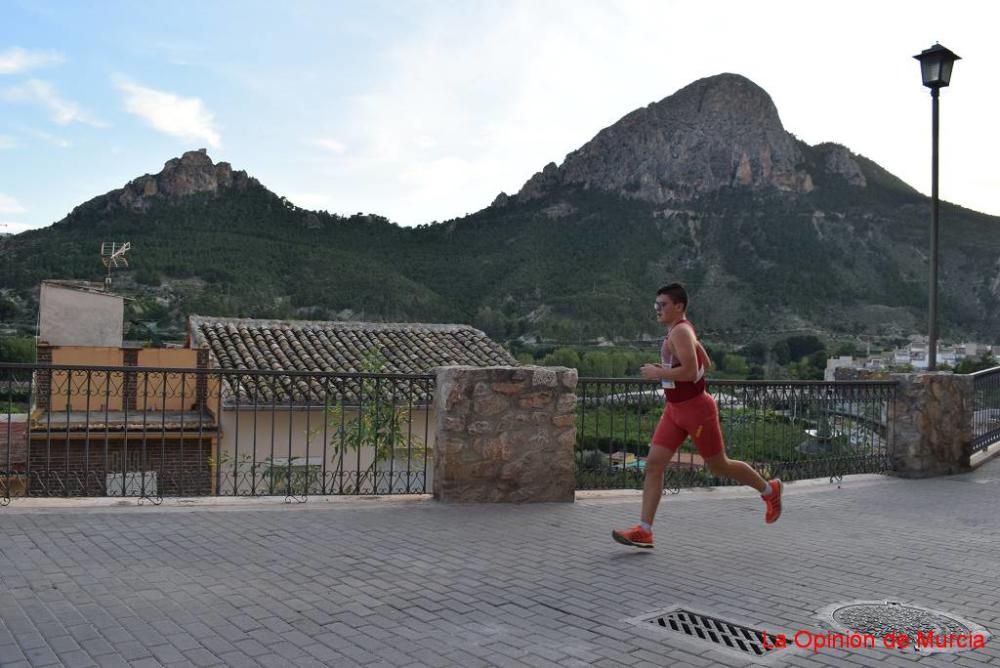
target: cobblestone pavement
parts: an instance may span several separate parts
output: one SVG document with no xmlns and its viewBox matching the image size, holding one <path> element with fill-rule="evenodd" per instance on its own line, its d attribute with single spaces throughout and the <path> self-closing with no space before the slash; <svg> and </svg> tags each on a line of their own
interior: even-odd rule
<svg viewBox="0 0 1000 668">
<path fill-rule="evenodd" d="M 968 475 L 927 480 L 903 480 L 878 476 L 849 477 L 840 488 L 825 481 L 788 485 L 783 519 L 765 527 L 762 504 L 751 491 L 723 489 L 691 491 L 664 498 L 657 524 L 655 550 L 636 550 L 611 542 L 610 528 L 635 523 L 639 510 L 638 496 L 587 496 L 574 504 L 449 506 L 427 501 L 364 500 L 330 503 L 318 498 L 297 506 L 275 502 L 184 507 L 168 500 L 161 506 L 45 508 L 21 499 L 0 510 L 0 666 L 449 666 L 747 666 L 763 660 L 727 654 L 626 620 L 679 604 L 791 637 L 798 630 L 826 633 L 816 614 L 823 607 L 847 601 L 893 599 L 955 614 L 993 630 L 1000 630 L 1000 459 Z M 979 650 L 923 656 L 886 650 L 779 649 L 765 665 L 857 667 L 912 665 L 1000 666 L 1000 639 Z"/>
</svg>

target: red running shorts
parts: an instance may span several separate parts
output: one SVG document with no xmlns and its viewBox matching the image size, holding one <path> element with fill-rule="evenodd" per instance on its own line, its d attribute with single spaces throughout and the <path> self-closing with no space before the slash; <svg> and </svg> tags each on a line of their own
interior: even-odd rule
<svg viewBox="0 0 1000 668">
<path fill-rule="evenodd" d="M 723 452 L 724 448 L 717 404 L 713 397 L 706 392 L 693 398 L 679 403 L 667 402 L 652 438 L 652 445 L 666 448 L 672 451 L 676 450 L 689 435 L 702 458 L 707 459 Z"/>
</svg>

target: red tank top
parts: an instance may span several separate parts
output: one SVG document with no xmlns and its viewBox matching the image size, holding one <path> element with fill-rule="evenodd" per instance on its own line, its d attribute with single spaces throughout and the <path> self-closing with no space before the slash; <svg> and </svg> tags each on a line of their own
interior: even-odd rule
<svg viewBox="0 0 1000 668">
<path fill-rule="evenodd" d="M 696 397 L 705 392 L 706 388 L 705 375 L 705 358 L 700 348 L 696 348 L 698 370 L 697 379 L 693 381 L 673 381 L 673 387 L 664 387 L 665 394 L 668 401 L 674 403 L 682 402 Z M 663 340 L 661 348 L 661 360 L 664 366 L 674 369 L 682 365 L 675 359 L 669 348 L 669 333 Z M 683 324 L 688 325 L 694 331 L 693 325 L 686 319 L 680 319 L 671 329 Z"/>
</svg>

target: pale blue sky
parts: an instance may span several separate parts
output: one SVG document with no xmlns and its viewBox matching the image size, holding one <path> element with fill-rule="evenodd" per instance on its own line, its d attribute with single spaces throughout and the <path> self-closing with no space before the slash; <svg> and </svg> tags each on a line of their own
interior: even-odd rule
<svg viewBox="0 0 1000 668">
<path fill-rule="evenodd" d="M 979 210 L 1000 215 L 1000 179 L 995 164 L 1000 145 L 993 118 L 1000 105 L 996 81 L 1000 60 L 994 33 L 1000 14 L 995 3 L 918 1 L 813 3 L 777 1 L 765 3 L 571 0 L 324 2 L 188 1 L 96 2 L 0 0 L 0 231 L 14 232 L 52 224 L 81 202 L 162 168 L 164 161 L 201 146 L 217 161 L 228 161 L 301 206 L 341 213 L 374 212 L 406 225 L 443 220 L 481 209 L 501 190 L 513 192 L 548 161 L 557 161 L 634 108 L 659 100 L 700 77 L 729 71 L 749 76 L 772 95 L 786 128 L 809 143 L 837 141 L 871 158 L 924 192 L 929 190 L 930 100 L 912 56 L 938 40 L 963 57 L 942 97 L 942 198 Z"/>
</svg>

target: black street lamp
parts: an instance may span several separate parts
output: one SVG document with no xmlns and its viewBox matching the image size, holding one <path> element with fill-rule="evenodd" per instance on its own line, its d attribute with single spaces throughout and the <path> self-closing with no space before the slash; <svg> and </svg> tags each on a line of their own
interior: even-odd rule
<svg viewBox="0 0 1000 668">
<path fill-rule="evenodd" d="M 938 221 L 939 217 L 938 172 L 939 102 L 939 89 L 949 85 L 953 64 L 961 58 L 948 49 L 937 43 L 933 46 L 924 50 L 914 58 L 920 61 L 923 85 L 931 89 L 932 103 L 932 217 L 930 257 L 930 281 L 928 371 L 934 371 L 936 367 L 936 359 L 938 330 L 937 325 L 938 271 Z"/>
</svg>

